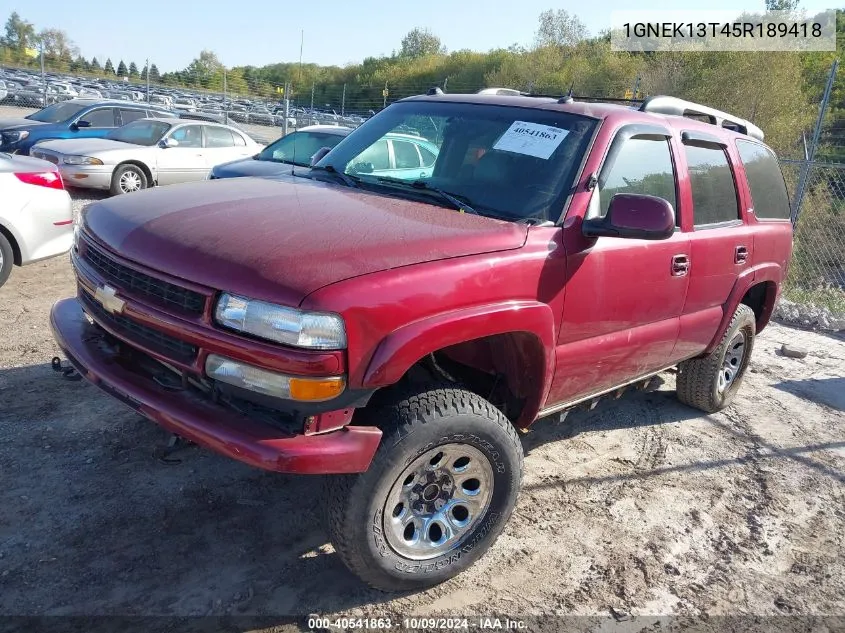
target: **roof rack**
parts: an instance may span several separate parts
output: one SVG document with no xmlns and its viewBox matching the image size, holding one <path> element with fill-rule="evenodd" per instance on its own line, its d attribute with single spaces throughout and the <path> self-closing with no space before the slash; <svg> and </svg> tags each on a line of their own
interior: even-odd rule
<svg viewBox="0 0 845 633">
<path fill-rule="evenodd" d="M 645 112 L 679 116 L 690 118 L 702 119 L 711 124 L 738 132 L 762 141 L 765 135 L 760 128 L 748 121 L 709 107 L 669 96 L 652 96 L 646 98 L 638 110 Z"/>
</svg>

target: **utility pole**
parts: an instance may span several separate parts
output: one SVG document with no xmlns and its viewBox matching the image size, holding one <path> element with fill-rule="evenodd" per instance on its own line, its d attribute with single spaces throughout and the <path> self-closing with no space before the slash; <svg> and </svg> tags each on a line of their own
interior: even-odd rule
<svg viewBox="0 0 845 633">
<path fill-rule="evenodd" d="M 444 80 L 443 85 L 443 91 L 444 93 L 447 92 L 448 81 L 448 77 L 447 76 Z"/>
<path fill-rule="evenodd" d="M 344 82 L 343 87 L 342 97 L 341 112 L 341 117 L 345 116 L 345 107 L 346 89 L 346 85 Z"/>
<path fill-rule="evenodd" d="M 43 90 L 43 106 L 46 107 L 47 105 L 47 85 L 45 73 L 44 46 L 44 42 L 41 38 L 40 45 L 40 57 L 41 75 Z"/>
<path fill-rule="evenodd" d="M 150 101 L 150 66 L 149 57 L 146 60 L 146 101 L 149 105 Z"/>
<path fill-rule="evenodd" d="M 223 69 L 223 102 L 224 118 L 225 124 L 229 125 L 229 121 L 227 105 L 227 73 L 225 67 Z"/>
<path fill-rule="evenodd" d="M 791 219 L 793 226 L 797 223 L 798 217 L 803 199 L 806 192 L 808 178 L 812 163 L 814 159 L 818 145 L 825 115 L 830 99 L 835 77 L 838 69 L 839 60 L 835 59 L 830 71 L 828 79 L 819 109 L 819 112 L 809 150 L 809 154 L 801 172 L 791 213 Z"/>
<path fill-rule="evenodd" d="M 283 136 L 287 136 L 289 128 L 288 122 L 289 114 L 289 107 L 288 88 L 289 84 L 286 81 L 284 88 L 284 115 L 283 132 Z"/>
</svg>

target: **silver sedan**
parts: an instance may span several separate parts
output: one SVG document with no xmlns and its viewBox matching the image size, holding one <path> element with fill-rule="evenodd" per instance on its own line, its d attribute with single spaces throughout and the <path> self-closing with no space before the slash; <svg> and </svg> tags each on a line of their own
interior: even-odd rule
<svg viewBox="0 0 845 633">
<path fill-rule="evenodd" d="M 241 131 L 226 125 L 177 119 L 139 119 L 113 131 L 105 138 L 64 139 L 37 143 L 30 152 L 32 156 L 50 161 L 58 166 L 65 183 L 70 186 L 110 190 L 112 194 L 131 193 L 151 186 L 203 180 L 215 165 L 258 154 L 263 147 Z"/>
</svg>

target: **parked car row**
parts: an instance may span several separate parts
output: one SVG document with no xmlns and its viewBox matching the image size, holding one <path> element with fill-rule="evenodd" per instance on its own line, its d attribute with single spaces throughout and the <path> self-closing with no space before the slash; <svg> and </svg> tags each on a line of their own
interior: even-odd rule
<svg viewBox="0 0 845 633">
<path fill-rule="evenodd" d="M 146 84 L 114 79 L 78 77 L 64 74 L 48 73 L 42 78 L 41 74 L 27 69 L 0 69 L 0 105 L 12 105 L 20 107 L 42 107 L 56 102 L 78 98 L 90 98 L 147 103 L 151 106 L 181 113 L 203 113 L 221 115 L 225 122 L 283 127 L 286 121 L 284 105 L 276 101 L 254 98 L 241 98 L 163 86 L 152 86 L 148 96 Z M 310 108 L 290 107 L 287 113 L 287 127 L 292 127 L 321 124 L 357 127 L 371 115 L 343 114 Z"/>
</svg>

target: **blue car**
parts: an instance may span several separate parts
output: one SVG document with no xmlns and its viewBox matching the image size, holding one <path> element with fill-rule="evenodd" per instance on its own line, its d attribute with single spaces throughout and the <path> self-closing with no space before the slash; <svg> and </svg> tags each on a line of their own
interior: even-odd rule
<svg viewBox="0 0 845 633">
<path fill-rule="evenodd" d="M 159 118 L 174 117 L 173 113 L 163 109 L 152 107 L 147 104 L 122 101 L 106 101 L 94 99 L 73 99 L 55 103 L 23 118 L 9 119 L 0 119 L 0 152 L 28 155 L 31 147 L 39 141 L 58 139 L 83 138 L 102 138 L 115 128 L 140 118 Z"/>
</svg>

